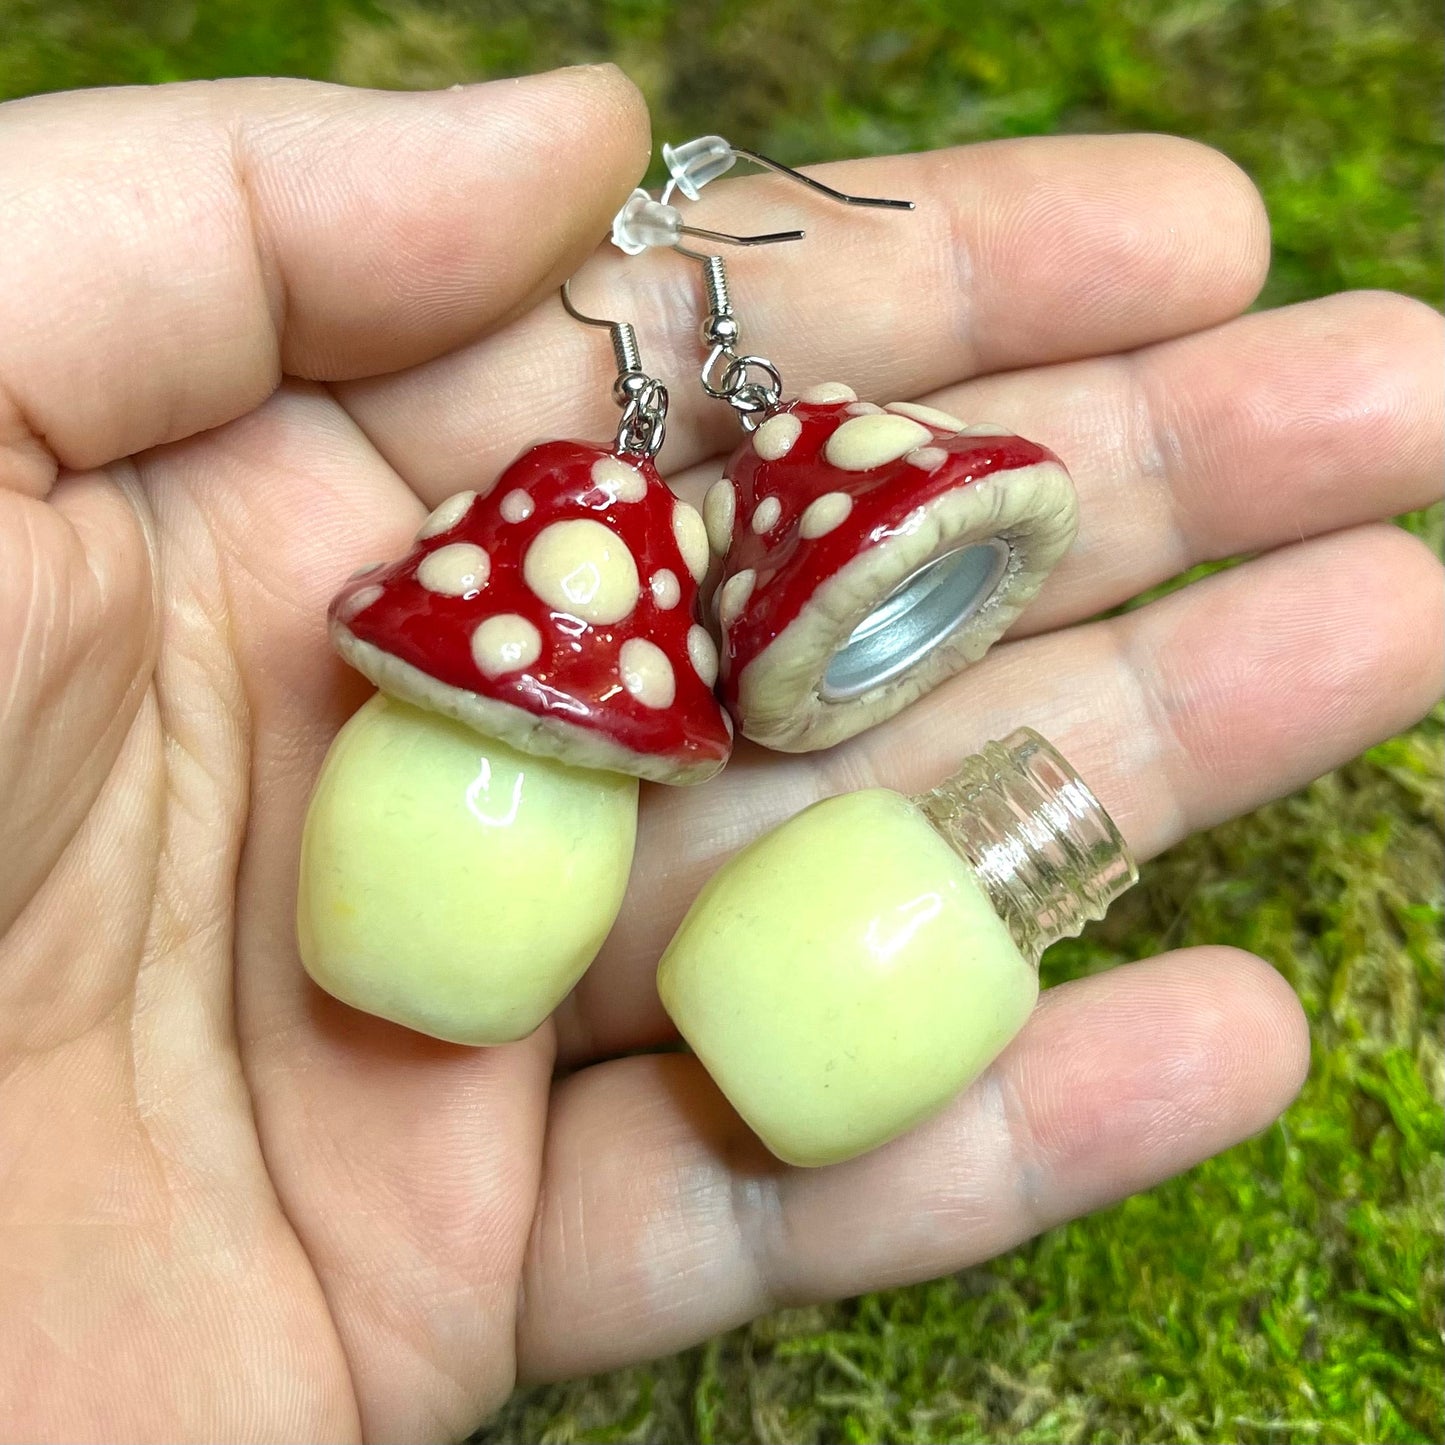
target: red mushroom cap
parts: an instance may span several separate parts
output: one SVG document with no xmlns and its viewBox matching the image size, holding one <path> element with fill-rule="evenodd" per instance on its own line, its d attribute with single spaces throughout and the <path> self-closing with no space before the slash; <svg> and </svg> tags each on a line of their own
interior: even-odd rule
<svg viewBox="0 0 1445 1445">
<path fill-rule="evenodd" d="M 526 752 L 672 784 L 701 782 L 721 768 L 731 752 L 731 725 L 714 695 L 716 645 L 699 621 L 698 584 L 708 564 L 705 530 L 696 509 L 674 498 L 649 461 L 578 441 L 552 441 L 523 453 L 490 488 L 459 493 L 436 508 L 403 560 L 356 574 L 333 600 L 329 616 L 337 651 L 382 690 L 450 717 Z"/>
<path fill-rule="evenodd" d="M 723 697 L 743 734 L 774 749 L 804 751 L 830 746 L 882 721 L 982 655 L 1026 606 L 1076 535 L 1078 501 L 1065 469 L 1048 449 L 993 426 L 972 426 L 933 408 L 902 402 L 883 407 L 861 401 L 845 386 L 829 383 L 777 407 L 734 453 L 704 507 L 712 547 L 725 561 L 715 601 L 722 632 Z"/>
</svg>

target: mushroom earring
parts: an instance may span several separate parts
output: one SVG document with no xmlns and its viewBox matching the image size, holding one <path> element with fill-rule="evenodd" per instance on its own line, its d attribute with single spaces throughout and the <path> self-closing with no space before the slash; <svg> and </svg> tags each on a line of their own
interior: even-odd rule
<svg viewBox="0 0 1445 1445">
<path fill-rule="evenodd" d="M 564 306 L 580 322 L 609 328 L 619 371 L 613 393 L 623 412 L 614 442 L 549 441 L 526 451 L 498 477 L 450 497 L 426 519 L 405 557 L 355 573 L 330 604 L 330 634 L 337 651 L 380 689 L 338 733 L 316 783 L 304 830 L 298 893 L 298 938 L 302 965 L 323 990 L 360 1009 L 444 1040 L 495 1045 L 525 1037 L 541 1024 L 593 961 L 621 906 L 633 853 L 639 778 L 678 785 L 702 782 L 724 767 L 733 731 L 715 696 L 717 649 L 701 618 L 698 589 L 709 562 L 703 519 L 661 482 L 653 462 L 666 430 L 667 391 L 642 368 L 632 327 L 582 315 L 563 287 Z"/>
<path fill-rule="evenodd" d="M 708 310 L 701 334 L 709 350 L 700 378 L 706 394 L 733 407 L 746 435 L 703 505 L 709 538 L 724 567 L 715 599 L 721 635 L 722 696 L 743 735 L 769 747 L 792 752 L 825 748 L 880 723 L 981 657 L 1031 602 L 1076 535 L 1078 499 L 1064 465 L 1048 449 L 996 425 L 973 423 L 912 401 L 874 405 L 840 382 L 814 386 L 785 401 L 778 367 L 765 358 L 739 352 L 741 335 L 721 257 L 687 250 L 656 225 L 633 241 L 667 245 L 703 263 Z M 836 201 L 853 206 L 911 209 L 911 202 L 847 195 L 765 157 L 709 135 L 662 151 L 673 177 L 655 205 L 666 210 L 674 193 L 696 201 L 702 187 L 743 159 L 757 163 Z"/>
</svg>

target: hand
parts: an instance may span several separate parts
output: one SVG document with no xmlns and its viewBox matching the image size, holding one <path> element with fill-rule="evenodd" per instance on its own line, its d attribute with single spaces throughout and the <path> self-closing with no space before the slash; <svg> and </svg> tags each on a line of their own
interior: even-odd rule
<svg viewBox="0 0 1445 1445">
<path fill-rule="evenodd" d="M 1267 1124 L 1293 1095 L 1307 1062 L 1304 1023 L 1291 993 L 1265 964 L 1221 947 L 1171 954 L 1050 991 L 1017 1044 L 940 1119 L 873 1155 L 827 1171 L 791 1172 L 765 1156 L 687 1055 L 642 1053 L 668 1036 L 651 984 L 658 952 L 700 881 L 727 851 L 822 794 L 876 782 L 915 791 L 1018 722 L 1038 726 L 1083 770 L 1143 856 L 1299 785 L 1420 716 L 1440 688 L 1441 570 L 1422 546 L 1378 520 L 1429 500 L 1441 471 L 1440 318 L 1399 296 L 1353 295 L 1241 318 L 1264 277 L 1268 238 L 1258 196 L 1230 162 L 1194 144 L 1155 136 L 1026 140 L 835 168 L 839 185 L 917 199 L 914 216 L 836 213 L 766 179 L 719 183 L 697 214 L 751 230 L 805 223 L 807 242 L 736 258 L 734 287 L 749 346 L 772 356 L 795 387 L 838 377 L 877 399 L 919 398 L 1036 436 L 1067 458 L 1082 492 L 1081 539 L 1012 642 L 889 725 L 831 754 L 787 759 L 744 749 L 718 784 L 648 793 L 631 898 L 610 946 L 552 1026 L 511 1047 L 471 1052 L 405 1033 L 326 999 L 301 974 L 293 940 L 294 877 L 306 796 L 331 736 L 368 689 L 329 654 L 322 618 L 329 594 L 354 566 L 399 553 L 425 509 L 545 436 L 605 437 L 616 423 L 602 338 L 565 319 L 552 289 L 581 263 L 646 163 L 644 108 L 617 72 L 598 68 L 431 95 L 379 95 L 292 82 L 244 82 L 39 98 L 0 108 L 0 710 L 0 1437 L 414 1440 L 464 1434 L 520 1380 L 588 1371 L 685 1346 L 780 1302 L 832 1297 L 952 1270 L 1167 1176 Z M 730 413 L 694 390 L 697 269 L 683 259 L 599 256 L 578 286 L 587 309 L 631 318 L 677 399 L 668 455 L 680 486 L 697 495 L 735 436 Z M 1087 620 L 1194 563 L 1242 552 L 1258 558 L 1125 616 Z"/>
</svg>

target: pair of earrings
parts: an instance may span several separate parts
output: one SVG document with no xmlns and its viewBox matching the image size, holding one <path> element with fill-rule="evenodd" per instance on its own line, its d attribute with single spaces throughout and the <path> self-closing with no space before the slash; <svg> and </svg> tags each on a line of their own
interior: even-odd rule
<svg viewBox="0 0 1445 1445">
<path fill-rule="evenodd" d="M 740 353 L 741 332 L 721 256 L 688 249 L 685 236 L 752 246 L 801 239 L 801 230 L 740 238 L 688 227 L 670 200 L 677 191 L 689 199 L 744 158 L 848 206 L 912 210 L 912 202 L 849 195 L 758 154 L 711 135 L 662 151 L 672 176 L 659 201 L 637 190 L 613 223 L 613 242 L 630 255 L 665 245 L 702 263 L 707 307 L 700 334 L 708 350 L 699 379 L 706 394 L 731 406 L 746 434 L 703 504 L 707 533 L 722 570 L 714 594 L 719 634 L 721 697 L 743 735 L 771 749 L 809 751 L 834 745 L 876 725 L 983 655 L 1026 606 L 1073 540 L 1077 523 L 1076 493 L 1061 463 L 1046 449 L 991 424 L 972 424 L 916 402 L 865 402 L 846 384 L 823 381 L 784 401 L 780 369 L 766 357 Z"/>
<path fill-rule="evenodd" d="M 689 249 L 684 240 L 757 245 L 802 238 L 802 231 L 737 237 L 689 226 L 675 205 L 746 158 L 848 205 L 911 208 L 911 203 L 848 195 L 714 136 L 663 149 L 672 177 L 659 201 L 638 190 L 615 219 L 612 239 L 628 254 L 669 246 L 702 263 L 707 299 L 701 386 L 736 412 L 745 435 L 700 512 L 670 492 L 654 466 L 667 424 L 668 389 L 643 369 L 633 327 L 584 314 L 562 288 L 569 315 L 611 331 L 621 418 L 612 442 L 550 441 L 527 450 L 494 481 L 450 497 L 429 516 L 405 558 L 358 572 L 333 599 L 329 625 L 336 650 L 380 689 L 337 736 L 317 784 L 303 841 L 297 927 L 303 965 L 323 988 L 352 1005 L 447 1040 L 488 1045 L 525 1037 L 551 1013 L 596 956 L 621 907 L 635 838 L 638 778 L 679 785 L 706 781 L 727 763 L 735 730 L 768 747 L 799 752 L 834 745 L 887 718 L 983 654 L 1027 604 L 1074 537 L 1077 503 L 1064 467 L 1041 445 L 916 404 L 861 402 L 850 387 L 827 382 L 786 400 L 778 367 L 744 351 L 721 257 Z M 918 1117 L 918 1069 L 898 1102 L 860 1063 L 856 1099 L 839 1079 L 798 1133 L 771 1117 L 769 1103 L 806 1098 L 825 1039 L 809 1033 L 808 1009 L 778 995 L 778 980 L 808 975 L 767 965 L 745 987 L 757 1017 L 745 1047 L 718 1026 L 741 952 L 761 964 L 803 944 L 782 917 L 851 918 L 873 940 L 902 880 L 921 869 L 949 896 L 934 954 L 902 988 L 953 1041 L 923 1092 L 926 1113 L 1001 1046 L 1038 988 L 1029 960 L 1040 937 L 1076 931 L 1128 874 L 1116 831 L 1066 765 L 1033 735 L 989 764 L 996 791 L 1043 747 L 1053 770 L 1028 796 L 1048 817 L 1062 789 L 1090 803 L 1045 832 L 1056 841 L 1087 822 L 1091 883 L 1039 853 L 1025 892 L 1034 909 L 978 881 L 996 875 L 919 801 L 884 792 L 880 809 L 833 809 L 823 827 L 802 814 L 780 856 L 775 833 L 732 861 L 701 898 L 665 958 L 660 984 L 668 1010 L 725 1090 L 777 1153 L 810 1164 L 868 1148 Z M 955 925 L 984 938 L 990 968 L 940 995 L 945 935 Z M 891 868 L 838 866 L 889 832 L 899 806 L 908 815 Z M 856 1032 L 892 1015 L 871 985 L 857 995 Z M 715 555 L 721 562 L 710 629 L 700 597 Z M 739 888 L 777 904 L 740 910 L 720 897 Z M 732 938 L 719 920 L 748 915 L 749 938 Z M 977 1046 L 966 1044 L 970 1017 L 993 1019 Z M 978 1012 L 976 989 L 1015 1001 Z M 1004 848 L 1017 862 L 1020 841 L 1000 822 Z M 890 903 L 864 883 L 888 876 Z M 861 1034 L 848 1056 L 869 1056 Z"/>
</svg>

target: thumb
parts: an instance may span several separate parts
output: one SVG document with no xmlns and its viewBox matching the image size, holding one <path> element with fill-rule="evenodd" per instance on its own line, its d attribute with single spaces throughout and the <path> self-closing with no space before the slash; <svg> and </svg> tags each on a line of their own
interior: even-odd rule
<svg viewBox="0 0 1445 1445">
<path fill-rule="evenodd" d="M 636 90 L 616 68 L 598 65 L 432 93 L 369 92 L 303 81 L 244 80 L 43 96 L 0 106 L 0 212 L 6 216 L 6 266 L 0 270 L 0 485 L 42 494 L 60 467 L 86 469 L 221 424 L 254 408 L 288 374 L 325 381 L 391 372 L 455 348 L 520 309 L 581 262 L 646 164 L 649 139 L 645 108 Z"/>
<path fill-rule="evenodd" d="M 0 268 L 0 932 L 10 923 L 74 835 L 110 773 L 150 685 L 158 634 L 146 513 L 127 456 L 222 424 L 255 409 L 287 373 L 326 380 L 392 372 L 470 341 L 529 303 L 581 262 L 644 167 L 649 143 L 645 107 L 622 73 L 604 65 L 433 93 L 380 93 L 298 81 L 251 80 L 53 95 L 0 105 L 0 213 L 6 216 L 6 265 Z"/>
</svg>

